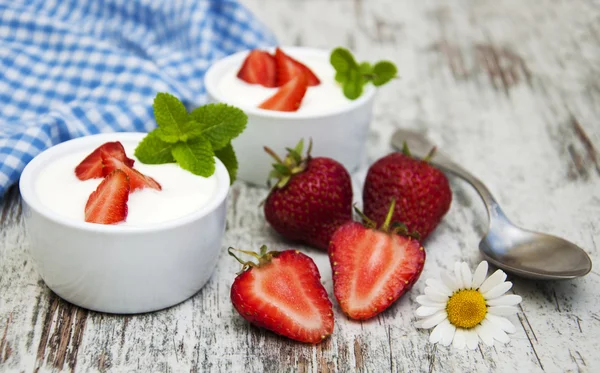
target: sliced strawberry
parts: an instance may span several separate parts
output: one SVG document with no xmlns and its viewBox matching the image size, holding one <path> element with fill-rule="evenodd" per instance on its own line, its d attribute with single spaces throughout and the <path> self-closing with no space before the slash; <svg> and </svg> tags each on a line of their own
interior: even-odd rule
<svg viewBox="0 0 600 373">
<path fill-rule="evenodd" d="M 268 87 L 276 87 L 276 75 L 275 60 L 273 56 L 267 52 L 258 50 L 252 50 L 248 55 L 237 75 L 238 78 L 250 84 L 259 84 Z"/>
<path fill-rule="evenodd" d="M 259 108 L 270 110 L 291 112 L 292 111 L 297 111 L 307 90 L 306 77 L 302 74 L 297 76 L 280 88 L 275 94 L 259 105 Z"/>
<path fill-rule="evenodd" d="M 118 159 L 106 153 L 102 152 L 101 155 L 104 166 L 103 169 L 103 174 L 107 175 L 116 170 L 121 170 L 126 173 L 129 178 L 131 186 L 131 192 L 145 188 L 152 188 L 158 190 L 162 190 L 161 185 L 151 177 L 147 176 L 136 170 L 130 167 L 125 163 Z"/>
<path fill-rule="evenodd" d="M 254 324 L 295 340 L 308 343 L 319 343 L 333 332 L 334 324 L 332 305 L 324 288 L 320 281 L 320 275 L 318 269 L 312 259 L 298 251 L 290 250 L 279 252 L 266 252 L 266 247 L 262 246 L 259 265 L 245 265 L 246 270 L 237 276 L 231 288 L 231 299 L 234 306 L 242 317 Z"/>
<path fill-rule="evenodd" d="M 116 170 L 111 173 L 102 181 L 94 192 L 92 192 L 85 206 L 85 221 L 88 222 L 102 224 L 115 224 L 123 221 L 126 219 L 128 211 L 127 203 L 130 190 L 130 185 L 128 176 L 122 170 Z"/>
<path fill-rule="evenodd" d="M 276 86 L 282 86 L 297 76 L 302 74 L 306 76 L 308 86 L 315 86 L 320 84 L 320 81 L 316 75 L 305 65 L 286 54 L 279 48 L 277 48 L 275 54 L 276 78 Z"/>
<path fill-rule="evenodd" d="M 102 169 L 103 165 L 102 164 L 101 152 L 105 152 L 128 165 L 130 167 L 132 167 L 135 161 L 127 157 L 123 145 L 118 141 L 116 142 L 108 142 L 97 148 L 82 161 L 75 169 L 76 176 L 81 180 L 86 180 L 94 178 L 102 178 L 104 175 Z"/>
<path fill-rule="evenodd" d="M 379 230 L 368 228 L 357 222 L 349 222 L 342 226 L 334 233 L 329 248 L 329 255 L 333 273 L 334 293 L 344 313 L 354 319 L 368 319 L 385 310 L 402 295 L 412 287 L 419 277 L 424 265 L 425 257 L 425 251 L 421 245 L 416 239 L 399 235 L 393 232 L 386 231 L 390 221 Z"/>
</svg>

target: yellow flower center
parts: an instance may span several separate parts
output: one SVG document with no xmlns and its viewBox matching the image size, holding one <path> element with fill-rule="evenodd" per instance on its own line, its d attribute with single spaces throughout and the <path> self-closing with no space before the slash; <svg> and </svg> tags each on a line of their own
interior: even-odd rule
<svg viewBox="0 0 600 373">
<path fill-rule="evenodd" d="M 487 312 L 487 308 L 485 300 L 482 294 L 478 290 L 465 289 L 454 293 L 447 302 L 446 310 L 448 315 L 448 319 L 450 323 L 457 327 L 468 329 L 472 328 L 479 324 L 485 317 Z"/>
</svg>

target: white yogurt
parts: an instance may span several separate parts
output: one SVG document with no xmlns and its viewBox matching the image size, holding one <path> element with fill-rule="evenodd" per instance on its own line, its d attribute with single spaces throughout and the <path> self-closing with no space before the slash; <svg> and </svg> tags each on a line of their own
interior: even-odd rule
<svg viewBox="0 0 600 373">
<path fill-rule="evenodd" d="M 215 174 L 207 178 L 195 175 L 181 168 L 175 163 L 155 165 L 142 164 L 133 154 L 137 144 L 133 143 L 122 142 L 126 151 L 127 156 L 135 160 L 134 168 L 142 173 L 151 177 L 161 184 L 162 190 L 158 191 L 150 188 L 138 190 L 130 194 L 128 204 L 128 215 L 126 221 L 118 225 L 124 226 L 140 226 L 162 222 L 182 217 L 199 210 L 215 196 L 218 182 Z M 36 193 L 42 204 L 56 213 L 64 217 L 83 222 L 85 206 L 90 195 L 97 187 L 103 179 L 93 179 L 82 181 L 75 176 L 74 169 L 93 149 L 86 151 L 73 153 L 55 160 L 47 165 L 40 173 L 36 179 L 35 186 Z"/>
<path fill-rule="evenodd" d="M 328 112 L 347 105 L 352 101 L 344 96 L 341 86 L 334 79 L 335 71 L 328 60 L 324 60 L 313 56 L 303 57 L 290 53 L 290 56 L 309 67 L 315 75 L 319 78 L 321 83 L 317 86 L 308 87 L 307 91 L 303 99 L 300 108 L 295 112 L 310 114 L 318 114 Z M 277 92 L 278 88 L 270 88 L 255 84 L 249 84 L 236 77 L 241 65 L 225 73 L 219 82 L 217 89 L 220 91 L 222 96 L 227 98 L 227 102 L 233 105 L 244 107 L 257 107 L 263 102 Z"/>
</svg>

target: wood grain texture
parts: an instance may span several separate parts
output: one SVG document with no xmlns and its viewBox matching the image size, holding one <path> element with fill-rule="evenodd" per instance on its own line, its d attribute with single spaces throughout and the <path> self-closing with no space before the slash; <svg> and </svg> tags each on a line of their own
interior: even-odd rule
<svg viewBox="0 0 600 373">
<path fill-rule="evenodd" d="M 402 79 L 379 89 L 364 166 L 390 151 L 389 139 L 396 127 L 426 131 L 444 150 L 487 183 L 514 222 L 530 228 L 563 236 L 585 248 L 595 263 L 600 259 L 600 121 L 600 4 L 586 0 L 525 2 L 520 0 L 427 0 L 244 0 L 247 5 L 279 36 L 281 43 L 330 48 L 341 44 L 351 47 L 364 59 L 388 58 L 398 64 Z M 332 295 L 331 273 L 325 253 L 282 241 L 266 225 L 258 204 L 266 195 L 266 190 L 235 183 L 230 196 L 223 253 L 209 284 L 188 301 L 164 311 L 136 316 L 117 316 L 85 311 L 60 300 L 43 284 L 28 254 L 17 189 L 11 189 L 0 206 L 0 371 L 13 372 L 87 371 L 152 372 L 256 371 L 345 372 L 595 372 L 600 371 L 600 272 L 596 269 L 585 278 L 563 282 L 535 282 L 514 278 L 514 292 L 524 296 L 519 313 L 511 319 L 518 329 L 509 344 L 467 352 L 428 344 L 428 332 L 414 329 L 415 297 L 423 291 L 425 277 L 436 277 L 456 260 L 465 260 L 473 266 L 482 259 L 476 247 L 486 228 L 485 212 L 474 191 L 457 179 L 451 179 L 454 197 L 450 212 L 425 245 L 428 255 L 423 275 L 413 290 L 381 315 L 367 322 L 351 322 L 335 305 L 336 325 L 333 336 L 317 347 L 300 345 L 249 325 L 235 313 L 228 295 L 238 264 L 224 253 L 227 246 L 254 249 L 264 243 L 273 248 L 299 248 L 313 257 L 319 266 L 326 289 Z M 360 189 L 366 169 L 354 174 L 355 200 L 360 203 Z"/>
</svg>

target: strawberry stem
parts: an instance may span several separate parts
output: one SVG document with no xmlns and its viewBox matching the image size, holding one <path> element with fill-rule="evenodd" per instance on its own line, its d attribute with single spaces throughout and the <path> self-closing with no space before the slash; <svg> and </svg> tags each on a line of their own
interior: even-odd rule
<svg viewBox="0 0 600 373">
<path fill-rule="evenodd" d="M 402 153 L 407 156 L 412 157 L 412 155 L 409 148 L 407 143 L 405 142 L 407 141 L 403 141 Z"/>
<path fill-rule="evenodd" d="M 433 157 L 435 154 L 437 150 L 437 148 L 438 147 L 434 146 L 423 159 L 425 162 L 429 162 Z"/>
<path fill-rule="evenodd" d="M 395 198 L 392 198 L 389 209 L 383 224 L 380 229 L 385 232 L 388 232 L 393 214 L 395 208 L 396 202 Z"/>
<path fill-rule="evenodd" d="M 359 216 L 363 221 L 364 225 L 368 228 L 374 229 L 376 228 L 376 224 L 373 220 L 369 219 L 355 204 L 353 206 L 354 210 Z"/>
<path fill-rule="evenodd" d="M 302 152 L 304 145 L 304 141 L 302 138 L 294 148 L 286 148 L 287 152 L 287 156 L 283 159 L 276 154 L 273 150 L 266 146 L 264 146 L 264 150 L 277 162 L 272 165 L 273 169 L 269 175 L 267 182 L 267 186 L 271 187 L 271 179 L 278 179 L 273 188 L 284 188 L 293 176 L 302 172 L 306 169 L 312 147 L 312 138 L 310 141 L 309 148 L 305 159 L 302 156 Z"/>
<path fill-rule="evenodd" d="M 228 247 L 228 254 L 236 259 L 242 266 L 241 270 L 238 274 L 242 273 L 253 267 L 259 267 L 268 263 L 272 260 L 272 258 L 277 256 L 280 253 L 277 251 L 267 251 L 267 247 L 268 246 L 264 245 L 259 249 L 259 253 L 244 250 L 236 249 L 232 247 Z M 258 263 L 251 261 L 244 261 L 237 256 L 233 251 L 236 251 L 253 257 L 258 259 Z"/>
<path fill-rule="evenodd" d="M 265 152 L 266 152 L 280 164 L 283 164 L 283 161 L 273 150 L 266 146 L 263 146 Z"/>
</svg>

